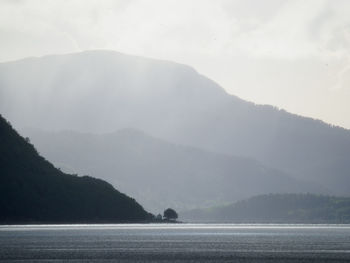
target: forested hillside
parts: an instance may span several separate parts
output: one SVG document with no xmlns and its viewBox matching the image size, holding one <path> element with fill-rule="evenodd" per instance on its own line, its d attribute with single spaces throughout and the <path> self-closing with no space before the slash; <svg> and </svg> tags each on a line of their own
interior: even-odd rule
<svg viewBox="0 0 350 263">
<path fill-rule="evenodd" d="M 200 222 L 224 222 L 247 223 L 350 223 L 350 198 L 342 197 L 337 197 L 308 194 L 270 194 L 266 195 L 262 195 L 243 200 L 227 206 L 215 207 L 208 209 L 200 209 L 184 212 L 180 214 L 184 220 Z"/>
<path fill-rule="evenodd" d="M 152 215 L 148 213 L 133 199 L 117 191 L 107 182 L 87 176 L 68 175 L 60 171 L 38 154 L 34 147 L 25 139 L 18 135 L 8 122 L 0 115 L 0 223 L 70 223 L 123 222 L 137 222 L 148 221 L 152 219 Z"/>
</svg>

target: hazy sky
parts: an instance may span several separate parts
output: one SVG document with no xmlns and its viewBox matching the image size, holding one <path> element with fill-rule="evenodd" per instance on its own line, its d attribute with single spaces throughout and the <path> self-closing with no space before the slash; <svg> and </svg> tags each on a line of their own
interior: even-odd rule
<svg viewBox="0 0 350 263">
<path fill-rule="evenodd" d="M 0 61 L 13 60 L 29 56 L 38 56 L 48 54 L 73 52 L 91 49 L 110 49 L 125 53 L 169 60 L 191 65 L 199 72 L 214 80 L 224 87 L 227 91 L 240 97 L 261 104 L 271 104 L 299 114 L 318 118 L 350 129 L 350 0 L 174 0 L 132 0 L 128 1 L 104 0 L 22 0 L 0 0 Z"/>
</svg>

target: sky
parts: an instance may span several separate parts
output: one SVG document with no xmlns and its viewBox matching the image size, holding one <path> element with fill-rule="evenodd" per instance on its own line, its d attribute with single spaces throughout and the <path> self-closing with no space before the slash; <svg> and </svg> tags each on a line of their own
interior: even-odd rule
<svg viewBox="0 0 350 263">
<path fill-rule="evenodd" d="M 259 104 L 270 104 L 294 113 L 315 118 L 350 129 L 350 0 L 174 0 L 0 0 L 0 62 L 15 60 L 30 56 L 69 53 L 95 49 L 107 49 L 129 54 L 172 61 L 189 65 L 219 84 L 229 93 Z"/>
</svg>

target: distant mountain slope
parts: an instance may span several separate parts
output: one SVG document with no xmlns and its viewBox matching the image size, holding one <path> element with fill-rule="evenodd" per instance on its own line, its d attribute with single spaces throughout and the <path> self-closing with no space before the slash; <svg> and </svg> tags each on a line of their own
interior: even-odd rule
<svg viewBox="0 0 350 263">
<path fill-rule="evenodd" d="M 266 193 L 307 192 L 321 192 L 325 190 L 314 184 L 299 181 L 280 171 L 266 167 L 251 159 L 211 153 L 199 149 L 172 144 L 162 140 L 154 138 L 142 132 L 132 129 L 124 129 L 113 133 L 100 135 L 72 132 L 47 132 L 31 131 L 26 133 L 40 152 L 51 161 L 59 167 L 85 174 L 95 175 L 112 183 L 124 192 L 132 195 L 146 207 L 154 212 L 161 212 L 167 206 L 182 209 L 225 204 L 255 195 Z"/>
<path fill-rule="evenodd" d="M 57 169 L 37 153 L 33 146 L 17 134 L 0 114 L 0 223 L 41 223 L 48 222 L 52 223 L 117 222 L 137 222 L 150 220 L 151 216 L 134 200 L 116 190 L 109 184 L 101 180 L 86 176 L 81 177 L 65 174 Z"/>
<path fill-rule="evenodd" d="M 294 115 L 270 106 L 259 106 L 242 100 L 228 94 L 214 82 L 195 72 L 192 68 L 179 64 L 125 55 L 110 51 L 88 51 L 81 53 L 26 59 L 14 62 L 0 63 L 0 111 L 6 114 L 17 127 L 27 126 L 51 130 L 75 130 L 83 132 L 110 132 L 118 129 L 133 127 L 169 141 L 205 149 L 209 151 L 250 157 L 259 161 L 270 167 L 275 167 L 300 179 L 319 183 L 332 190 L 334 194 L 350 195 L 350 131 L 337 127 L 333 127 L 319 121 Z"/>
<path fill-rule="evenodd" d="M 240 201 L 230 205 L 219 207 L 214 207 L 210 209 L 199 209 L 180 213 L 181 219 L 186 220 L 200 222 L 223 222 L 256 223 L 350 223 L 350 198 L 324 196 L 308 194 L 271 194 L 253 197 L 246 200 Z"/>
</svg>

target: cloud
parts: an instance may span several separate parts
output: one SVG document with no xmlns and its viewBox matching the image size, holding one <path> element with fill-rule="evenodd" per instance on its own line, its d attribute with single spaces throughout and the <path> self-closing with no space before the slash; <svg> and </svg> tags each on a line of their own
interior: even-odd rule
<svg viewBox="0 0 350 263">
<path fill-rule="evenodd" d="M 331 46 L 330 44 L 340 41 L 344 42 L 344 34 L 338 31 L 345 23 L 344 19 L 339 20 L 339 14 L 342 7 L 332 4 L 332 2 L 319 0 L 315 1 L 296 1 L 287 2 L 280 8 L 278 12 L 268 20 L 256 26 L 254 30 L 244 32 L 235 37 L 233 43 L 231 53 L 243 52 L 248 56 L 258 56 L 274 58 L 292 59 L 296 59 L 315 56 L 327 59 L 330 56 L 341 55 L 345 50 L 348 51 L 350 47 L 349 43 L 342 47 Z M 335 35 L 336 30 L 341 34 Z M 350 23 L 350 17 L 346 21 Z"/>
<path fill-rule="evenodd" d="M 1 28 L 15 32 L 33 36 L 39 40 L 52 35 L 61 35 L 61 42 L 72 43 L 72 49 L 111 48 L 130 53 L 158 55 L 156 53 L 182 52 L 215 55 L 220 54 L 271 57 L 290 59 L 296 59 L 308 56 L 340 56 L 349 51 L 349 37 L 348 37 L 350 18 L 344 10 L 349 10 L 350 3 L 345 1 L 316 0 L 302 1 L 298 0 L 288 1 L 271 0 L 267 1 L 230 1 L 224 0 L 218 1 L 200 0 L 182 1 L 166 0 L 98 1 L 94 0 L 48 1 L 44 2 L 34 0 L 23 2 L 20 7 L 13 5 L 5 5 L 1 13 Z M 53 52 L 58 47 L 53 45 Z"/>
</svg>

